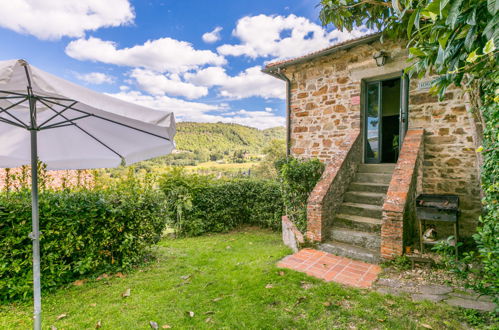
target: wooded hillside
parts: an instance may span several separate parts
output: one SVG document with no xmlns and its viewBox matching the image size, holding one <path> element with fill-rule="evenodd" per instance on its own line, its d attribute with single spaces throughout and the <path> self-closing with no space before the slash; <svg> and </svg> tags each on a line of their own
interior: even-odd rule
<svg viewBox="0 0 499 330">
<path fill-rule="evenodd" d="M 262 130 L 237 124 L 217 123 L 205 123 L 181 122 L 177 124 L 177 134 L 175 140 L 178 151 L 186 151 L 197 152 L 195 151 L 207 152 L 211 154 L 218 153 L 232 152 L 238 150 L 243 150 L 253 154 L 257 154 L 261 153 L 263 148 L 273 139 L 284 139 L 285 135 L 285 127 L 278 127 Z"/>
<path fill-rule="evenodd" d="M 151 167 L 169 165 L 173 165 L 190 166 L 209 161 L 219 161 L 225 163 L 240 163 L 250 161 L 260 161 L 263 150 L 272 140 L 284 140 L 285 136 L 285 127 L 278 127 L 261 130 L 243 125 L 223 123 L 207 123 L 181 122 L 177 124 L 177 133 L 175 139 L 177 149 L 173 154 L 166 156 L 143 162 L 138 166 Z"/>
</svg>

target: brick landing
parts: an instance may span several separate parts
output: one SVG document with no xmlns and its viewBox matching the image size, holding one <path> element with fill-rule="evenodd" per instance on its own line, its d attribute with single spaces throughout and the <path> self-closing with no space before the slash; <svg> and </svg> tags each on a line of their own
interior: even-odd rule
<svg viewBox="0 0 499 330">
<path fill-rule="evenodd" d="M 328 282 L 335 282 L 360 288 L 370 288 L 372 284 L 376 279 L 381 270 L 380 266 L 350 259 L 338 256 L 321 251 L 310 249 L 303 249 L 296 253 L 288 256 L 278 262 L 277 267 L 286 268 L 306 273 L 307 275 L 322 279 Z"/>
</svg>

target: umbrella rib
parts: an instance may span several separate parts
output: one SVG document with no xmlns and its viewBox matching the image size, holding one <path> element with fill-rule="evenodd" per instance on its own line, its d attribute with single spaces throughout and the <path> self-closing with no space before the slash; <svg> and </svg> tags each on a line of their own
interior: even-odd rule
<svg viewBox="0 0 499 330">
<path fill-rule="evenodd" d="M 56 128 L 60 128 L 64 127 L 73 126 L 76 124 L 72 123 L 66 122 L 62 122 L 57 124 L 47 126 L 39 130 L 53 129 Z"/>
<path fill-rule="evenodd" d="M 38 98 L 41 98 L 49 100 L 52 99 L 62 101 L 77 102 L 76 100 L 72 99 L 63 98 L 59 97 L 43 96 L 38 96 Z"/>
<path fill-rule="evenodd" d="M 19 127 L 25 129 L 26 127 L 15 122 L 14 122 L 2 117 L 0 117 L 0 122 L 1 122 L 14 126 Z"/>
<path fill-rule="evenodd" d="M 171 141 L 170 138 L 164 137 L 160 135 L 143 130 L 126 124 L 121 123 L 95 114 L 90 113 L 86 111 L 72 107 L 71 108 L 71 109 L 100 119 L 125 127 L 156 137 L 164 140 Z M 50 103 L 55 104 L 61 106 L 65 106 L 53 101 L 48 100 L 44 97 L 40 97 L 40 99 L 43 99 Z"/>
<path fill-rule="evenodd" d="M 74 121 L 86 118 L 91 117 L 91 115 L 84 115 L 82 116 L 76 117 L 69 120 L 63 121 L 49 125 L 48 125 L 44 127 L 39 127 L 40 130 L 48 129 L 57 128 L 61 127 L 74 125 L 75 124 L 71 122 Z"/>
<path fill-rule="evenodd" d="M 55 118 L 59 116 L 64 112 L 70 108 L 78 102 L 76 101 L 75 101 L 70 105 L 66 106 L 65 108 L 60 111 L 56 111 L 55 109 L 51 109 L 57 113 L 51 117 L 38 126 L 40 129 L 44 127 L 43 126 Z M 51 126 L 50 124 L 49 126 Z"/>
<path fill-rule="evenodd" d="M 5 97 L 0 97 L 0 99 L 15 99 L 20 98 L 24 98 L 27 96 L 3 96 Z"/>
<path fill-rule="evenodd" d="M 0 90 L 0 93 L 7 94 L 17 95 L 18 96 L 25 97 L 29 96 L 27 94 L 19 93 L 10 91 Z"/>
<path fill-rule="evenodd" d="M 24 128 L 28 128 L 28 126 L 15 116 L 8 112 L 10 109 L 26 101 L 28 99 L 26 98 L 13 104 L 6 108 L 1 108 L 0 106 L 0 114 L 3 113 L 5 113 L 22 125 Z"/>
<path fill-rule="evenodd" d="M 122 159 L 124 159 L 124 157 L 119 153 L 110 147 L 92 134 L 87 131 L 80 126 L 76 123 L 75 123 L 70 119 L 69 119 L 63 115 L 59 115 L 69 122 L 86 134 L 99 143 L 105 147 L 118 156 Z M 42 100 L 38 100 L 50 109 L 56 112 L 52 107 L 47 104 Z"/>
</svg>

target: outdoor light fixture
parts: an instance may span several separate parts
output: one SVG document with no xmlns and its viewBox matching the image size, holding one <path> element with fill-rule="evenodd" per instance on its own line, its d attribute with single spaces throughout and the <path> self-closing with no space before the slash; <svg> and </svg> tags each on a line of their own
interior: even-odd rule
<svg viewBox="0 0 499 330">
<path fill-rule="evenodd" d="M 375 53 L 373 57 L 375 60 L 378 67 L 383 66 L 385 63 L 388 56 L 387 53 L 383 52 L 384 51 L 380 51 L 376 53 Z"/>
</svg>

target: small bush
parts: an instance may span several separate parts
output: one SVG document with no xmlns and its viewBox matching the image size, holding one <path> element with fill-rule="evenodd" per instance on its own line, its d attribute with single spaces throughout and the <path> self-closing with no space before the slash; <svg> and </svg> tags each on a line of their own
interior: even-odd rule
<svg viewBox="0 0 499 330">
<path fill-rule="evenodd" d="M 57 191 L 43 191 L 40 195 L 41 265 L 42 287 L 46 289 L 56 287 L 83 277 L 105 272 L 122 271 L 142 262 L 148 256 L 150 246 L 158 241 L 165 226 L 164 197 L 147 182 L 141 182 L 131 176 L 105 188 L 101 187 L 97 190 Z M 31 202 L 29 190 L 0 195 L 0 262 L 0 301 L 11 300 L 31 295 L 32 287 L 32 243 L 28 236 L 31 231 Z"/>
<path fill-rule="evenodd" d="M 276 166 L 279 176 L 286 214 L 302 233 L 306 232 L 307 220 L 307 201 L 310 194 L 319 180 L 324 170 L 324 164 L 316 159 L 304 160 L 300 160 L 292 158 L 286 158 L 276 162 Z"/>
<path fill-rule="evenodd" d="M 216 179 L 212 177 L 193 174 L 186 174 L 182 169 L 176 168 L 168 172 L 160 181 L 160 186 L 166 197 L 168 208 L 168 220 L 178 235 L 187 236 L 195 236 L 210 232 L 225 232 L 245 224 L 277 229 L 281 226 L 282 206 L 282 200 L 278 183 L 269 180 L 243 179 Z"/>
</svg>

